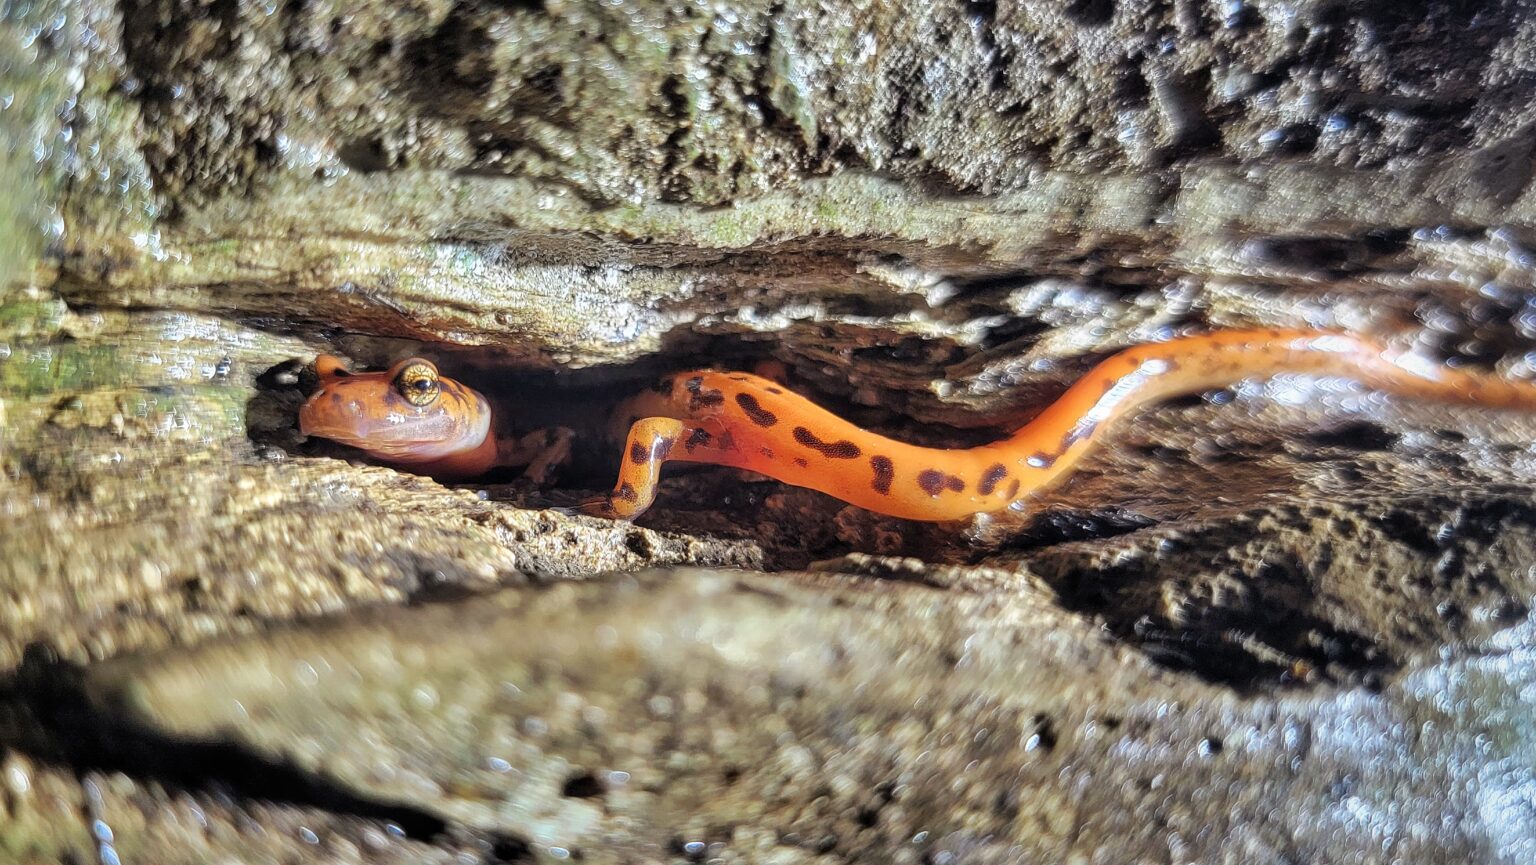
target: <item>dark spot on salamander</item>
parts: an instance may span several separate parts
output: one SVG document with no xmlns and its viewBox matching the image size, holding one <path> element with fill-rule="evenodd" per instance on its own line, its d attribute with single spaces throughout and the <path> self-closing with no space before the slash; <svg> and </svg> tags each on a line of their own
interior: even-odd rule
<svg viewBox="0 0 1536 865">
<path fill-rule="evenodd" d="M 994 464 L 983 473 L 977 489 L 981 495 L 991 495 L 997 486 L 1008 474 L 1007 468 L 1002 464 Z"/>
<path fill-rule="evenodd" d="M 735 396 L 736 402 L 752 423 L 765 428 L 774 426 L 779 422 L 776 415 L 762 408 L 759 402 L 751 394 L 740 393 Z"/>
<path fill-rule="evenodd" d="M 1047 454 L 1043 452 L 1038 452 L 1027 458 L 1027 464 L 1034 468 L 1048 468 L 1052 466 L 1059 455 Z"/>
<path fill-rule="evenodd" d="M 728 378 L 733 381 L 740 382 L 746 382 L 751 380 L 748 376 L 741 374 L 731 374 Z"/>
<path fill-rule="evenodd" d="M 720 390 L 703 390 L 703 377 L 695 376 L 685 380 L 685 387 L 690 394 L 689 403 L 689 411 L 696 411 L 702 408 L 716 406 L 723 403 L 724 397 Z"/>
<path fill-rule="evenodd" d="M 805 427 L 797 426 L 793 431 L 793 437 L 797 443 L 817 451 L 831 459 L 855 459 L 861 455 L 861 450 L 854 442 L 847 440 L 842 440 L 834 442 L 826 442 L 821 440 Z"/>
<path fill-rule="evenodd" d="M 888 456 L 876 455 L 870 458 L 870 462 L 874 475 L 872 482 L 872 487 L 878 494 L 889 494 L 894 477 L 894 463 Z"/>
<path fill-rule="evenodd" d="M 775 455 L 772 449 L 765 447 L 761 447 L 759 450 L 760 454 L 765 458 L 771 460 L 775 459 Z"/>
<path fill-rule="evenodd" d="M 629 460 L 637 465 L 643 465 L 652 459 L 664 461 L 669 457 L 674 441 L 671 437 L 654 437 L 649 449 L 641 441 L 636 441 L 631 444 L 629 452 Z"/>
<path fill-rule="evenodd" d="M 927 469 L 918 474 L 917 482 L 920 488 L 933 497 L 937 497 L 946 489 L 956 492 L 962 492 L 965 488 L 965 482 L 960 478 L 935 469 Z"/>
<path fill-rule="evenodd" d="M 694 428 L 685 442 L 685 449 L 691 452 L 697 447 L 707 445 L 711 440 L 713 435 L 703 428 Z"/>
<path fill-rule="evenodd" d="M 620 487 L 615 496 L 621 500 L 628 502 L 634 502 L 638 500 L 638 494 L 632 485 L 625 481 Z"/>
<path fill-rule="evenodd" d="M 803 468 L 808 467 L 808 462 L 803 458 L 796 457 L 794 460 L 794 464 L 799 467 Z"/>
<path fill-rule="evenodd" d="M 349 370 L 342 368 L 337 368 L 332 373 L 333 376 L 339 378 L 352 376 L 352 374 Z"/>
<path fill-rule="evenodd" d="M 1016 499 L 1020 488 L 1020 480 L 1016 478 L 1010 482 L 1006 497 L 1011 500 Z"/>
<path fill-rule="evenodd" d="M 770 386 L 766 388 L 767 392 L 771 394 L 778 395 L 782 394 L 783 390 L 779 388 Z"/>
</svg>

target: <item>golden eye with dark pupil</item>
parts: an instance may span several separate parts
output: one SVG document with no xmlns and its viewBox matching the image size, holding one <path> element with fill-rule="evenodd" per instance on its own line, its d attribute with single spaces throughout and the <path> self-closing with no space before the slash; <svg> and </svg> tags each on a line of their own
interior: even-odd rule
<svg viewBox="0 0 1536 865">
<path fill-rule="evenodd" d="M 398 393 L 413 405 L 420 407 L 431 404 L 439 395 L 439 386 L 436 371 L 429 366 L 422 364 L 414 364 L 402 370 L 396 377 L 395 386 Z"/>
</svg>

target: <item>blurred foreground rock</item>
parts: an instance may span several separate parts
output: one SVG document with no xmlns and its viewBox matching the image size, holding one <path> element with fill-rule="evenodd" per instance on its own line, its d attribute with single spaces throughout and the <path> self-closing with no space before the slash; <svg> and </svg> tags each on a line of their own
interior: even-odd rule
<svg viewBox="0 0 1536 865">
<path fill-rule="evenodd" d="M 1184 861 L 1334 861 L 1373 847 L 1410 861 L 1517 858 L 1530 852 L 1536 816 L 1521 804 L 1536 746 L 1528 728 L 1533 652 L 1502 643 L 1483 658 L 1417 668 L 1375 693 L 1332 688 L 1255 697 L 1166 672 L 1080 618 L 1058 611 L 1050 594 L 1023 583 L 1016 592 L 980 597 L 856 578 L 734 575 L 683 571 L 371 615 L 355 623 L 282 632 L 171 657 L 104 666 L 90 683 L 107 712 L 183 742 L 227 741 L 404 810 L 417 809 L 474 828 L 538 861 L 648 862 L 676 857 L 725 861 L 1154 861 L 1172 854 Z"/>
</svg>

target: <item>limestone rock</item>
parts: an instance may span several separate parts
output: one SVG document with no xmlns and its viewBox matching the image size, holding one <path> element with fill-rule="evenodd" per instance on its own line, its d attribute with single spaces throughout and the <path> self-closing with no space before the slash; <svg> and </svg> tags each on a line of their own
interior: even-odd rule
<svg viewBox="0 0 1536 865">
<path fill-rule="evenodd" d="M 518 429 L 563 422 L 591 430 L 613 398 L 664 368 L 782 361 L 796 387 L 862 424 L 931 445 L 970 445 L 1023 422 L 1104 352 L 1188 330 L 1253 324 L 1412 332 L 1424 357 L 1530 376 L 1536 204 L 1530 181 L 1536 20 L 1529 3 L 1108 2 L 425 0 L 392 3 L 39 0 L 0 8 L 0 269 L 0 860 L 433 862 L 554 860 L 795 862 L 1528 861 L 1533 853 L 1530 610 L 1536 561 L 1536 419 L 1405 404 L 1332 381 L 1251 383 L 1146 411 L 1023 519 L 957 527 L 907 524 L 727 470 L 676 474 L 638 526 L 607 524 L 564 511 L 610 482 L 613 456 L 593 447 L 550 489 L 504 474 L 452 488 L 298 436 L 299 363 L 324 350 L 374 365 L 419 352 L 510 406 Z"/>
</svg>

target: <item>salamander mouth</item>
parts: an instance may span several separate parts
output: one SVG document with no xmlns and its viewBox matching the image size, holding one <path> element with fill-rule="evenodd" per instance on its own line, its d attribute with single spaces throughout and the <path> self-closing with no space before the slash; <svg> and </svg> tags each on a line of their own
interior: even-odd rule
<svg viewBox="0 0 1536 865">
<path fill-rule="evenodd" d="M 443 409 L 413 416 L 408 409 L 371 411 L 367 400 L 350 398 L 343 388 L 321 386 L 311 395 L 298 412 L 298 428 L 302 435 L 330 440 L 360 450 L 374 457 L 397 463 L 430 462 L 478 446 L 489 432 L 489 409 L 482 404 L 464 420 Z M 444 393 L 445 400 L 481 400 L 473 391 L 466 393 Z"/>
</svg>

